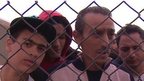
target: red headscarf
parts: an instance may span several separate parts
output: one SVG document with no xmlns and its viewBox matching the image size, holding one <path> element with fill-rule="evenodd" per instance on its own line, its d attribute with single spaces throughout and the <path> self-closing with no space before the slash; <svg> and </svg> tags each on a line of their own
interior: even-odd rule
<svg viewBox="0 0 144 81">
<path fill-rule="evenodd" d="M 49 21 L 51 19 L 60 24 L 61 24 L 65 27 L 67 35 L 68 35 L 70 36 L 66 36 L 66 41 L 63 49 L 61 55 L 61 57 L 65 58 L 68 54 L 67 53 L 67 49 L 68 51 L 71 42 L 72 36 L 72 29 L 69 22 L 63 15 L 56 11 L 49 10 L 45 10 L 47 11 L 43 11 L 39 16 L 39 19 L 45 21 Z M 49 67 L 54 66 L 52 65 L 62 62 L 58 59 L 53 59 L 55 60 L 51 61 L 48 59 L 44 58 L 43 63 L 42 61 L 41 65 L 46 71 Z M 52 23 L 55 24 L 57 23 Z"/>
</svg>

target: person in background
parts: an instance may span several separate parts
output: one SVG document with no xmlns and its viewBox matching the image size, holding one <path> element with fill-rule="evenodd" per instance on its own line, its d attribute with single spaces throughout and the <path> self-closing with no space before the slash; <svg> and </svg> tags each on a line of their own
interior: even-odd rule
<svg viewBox="0 0 144 81">
<path fill-rule="evenodd" d="M 73 33 L 74 38 L 75 40 L 82 52 L 79 54 L 79 58 L 78 58 L 73 62 L 64 67 L 61 68 L 56 70 L 49 76 L 48 81 L 130 81 L 128 77 L 129 77 L 129 74 L 124 71 L 119 69 L 114 65 L 112 64 L 112 60 L 109 56 L 111 49 L 111 44 L 109 44 L 113 41 L 114 37 L 115 34 L 113 33 L 115 32 L 114 23 L 111 19 L 112 16 L 110 10 L 104 7 L 94 6 L 93 7 L 89 7 L 84 9 L 79 12 L 77 18 L 76 17 L 75 29 Z"/>
<path fill-rule="evenodd" d="M 35 81 L 28 75 L 32 72 L 40 65 L 44 57 L 45 59 L 47 55 L 47 52 L 51 51 L 50 43 L 55 39 L 56 35 L 56 32 L 54 28 L 50 24 L 46 23 L 44 23 L 40 20 L 35 18 L 27 17 L 17 17 L 19 18 L 15 18 L 10 24 L 10 28 L 8 30 L 8 34 L 9 36 L 7 40 L 6 41 L 6 50 L 8 54 L 8 58 L 6 63 L 3 65 L 1 65 L 0 76 L 0 81 Z"/>
<path fill-rule="evenodd" d="M 127 24 L 127 25 L 123 27 L 118 31 L 117 36 L 117 40 L 116 38 L 118 48 L 118 52 L 121 58 L 122 62 L 123 63 L 119 64 L 119 67 L 124 70 L 128 72 L 132 75 L 131 80 L 132 81 L 144 81 L 144 30 L 139 27 L 139 26 L 131 24 Z"/>
<path fill-rule="evenodd" d="M 50 10 L 45 10 L 47 11 L 43 11 L 38 17 L 39 19 L 44 21 L 47 22 L 48 22 L 53 25 L 56 30 L 57 34 L 56 34 L 57 36 L 55 40 L 52 45 L 53 48 L 56 54 L 59 56 L 58 59 L 53 59 L 52 57 L 51 61 L 47 60 L 43 60 L 42 64 L 41 65 L 46 71 L 50 66 L 54 66 L 53 65 L 58 63 L 68 61 L 66 60 L 71 60 L 76 58 L 76 55 L 77 51 L 73 50 L 74 49 L 70 47 L 71 42 L 72 38 L 72 30 L 71 25 L 67 19 L 61 14 L 59 12 Z"/>
</svg>

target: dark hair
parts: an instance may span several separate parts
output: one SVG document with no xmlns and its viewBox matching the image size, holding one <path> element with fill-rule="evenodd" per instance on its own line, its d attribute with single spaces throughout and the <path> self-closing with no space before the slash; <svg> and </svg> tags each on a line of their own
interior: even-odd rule
<svg viewBox="0 0 144 81">
<path fill-rule="evenodd" d="M 53 25 L 59 23 L 63 25 L 65 27 L 71 26 L 70 25 L 69 21 L 64 17 L 62 16 L 53 16 L 53 17 L 47 20 L 47 21 Z"/>
<path fill-rule="evenodd" d="M 93 13 L 105 15 L 111 16 L 111 14 L 110 10 L 104 7 L 92 6 L 94 7 L 89 7 L 84 9 L 79 12 L 77 17 L 76 20 L 75 26 L 75 30 L 81 34 L 83 33 L 83 29 L 84 29 L 86 23 L 84 22 L 83 17 L 88 13 Z"/>
<path fill-rule="evenodd" d="M 139 34 L 143 41 L 144 37 L 144 30 L 139 27 L 140 26 L 129 24 L 125 24 L 127 25 L 123 27 L 117 32 L 116 37 L 116 42 L 119 47 L 119 42 L 122 35 L 127 35 L 128 36 L 130 34 L 135 33 L 139 33 Z"/>
<path fill-rule="evenodd" d="M 65 17 L 61 16 L 53 16 L 53 17 L 47 20 L 47 22 L 51 24 L 51 25 L 60 24 L 65 28 L 65 32 L 68 34 L 66 34 L 67 40 L 66 38 L 68 45 L 71 43 L 72 35 L 72 29 L 71 25 L 67 19 Z"/>
<path fill-rule="evenodd" d="M 58 24 L 59 23 L 60 24 L 65 28 L 66 32 L 72 33 L 72 30 L 71 25 L 67 19 L 65 17 L 61 16 L 53 16 L 53 17 L 47 20 L 47 22 L 51 24 L 52 25 Z M 72 38 L 72 34 L 71 36 L 68 36 Z"/>
<path fill-rule="evenodd" d="M 21 32 L 25 30 L 29 30 L 30 32 L 37 33 L 41 34 L 49 43 L 53 41 L 55 39 L 56 35 L 56 31 L 53 27 L 53 26 L 40 20 L 36 18 L 28 17 L 20 17 L 15 19 L 10 23 L 10 27 L 8 31 L 10 35 L 10 37 L 15 38 L 13 39 L 17 39 L 17 38 L 20 34 Z"/>
</svg>

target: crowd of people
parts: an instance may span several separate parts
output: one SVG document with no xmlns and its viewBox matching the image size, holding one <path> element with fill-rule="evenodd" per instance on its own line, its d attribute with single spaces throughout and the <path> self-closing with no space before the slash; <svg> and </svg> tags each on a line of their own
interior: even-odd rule
<svg viewBox="0 0 144 81">
<path fill-rule="evenodd" d="M 53 10 L 45 10 L 38 16 L 24 17 L 20 17 L 13 19 L 7 31 L 8 39 L 7 37 L 6 43 L 7 61 L 2 65 L 0 65 L 1 68 L 0 73 L 0 81 L 144 81 L 144 38 L 144 30 L 137 25 L 130 23 L 126 23 L 126 25 L 121 28 L 118 32 L 115 32 L 115 24 L 112 18 L 112 13 L 108 8 L 100 6 L 94 6 L 82 9 L 78 14 L 76 18 L 74 31 L 72 29 L 71 24 L 65 16 L 58 12 Z M 70 45 L 72 41 L 76 42 L 78 46 L 77 49 L 73 49 Z"/>
</svg>

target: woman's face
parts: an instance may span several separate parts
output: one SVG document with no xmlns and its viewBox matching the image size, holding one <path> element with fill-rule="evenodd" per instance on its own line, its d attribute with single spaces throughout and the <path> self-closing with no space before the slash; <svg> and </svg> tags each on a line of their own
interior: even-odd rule
<svg viewBox="0 0 144 81">
<path fill-rule="evenodd" d="M 53 44 L 53 48 L 55 52 L 58 56 L 61 56 L 61 53 L 64 47 L 66 39 L 66 37 L 64 31 L 65 33 L 64 29 L 65 30 L 63 26 L 60 24 L 56 24 L 54 25 L 53 25 L 56 30 L 56 38 Z"/>
</svg>

